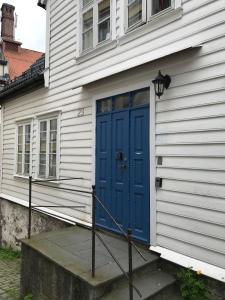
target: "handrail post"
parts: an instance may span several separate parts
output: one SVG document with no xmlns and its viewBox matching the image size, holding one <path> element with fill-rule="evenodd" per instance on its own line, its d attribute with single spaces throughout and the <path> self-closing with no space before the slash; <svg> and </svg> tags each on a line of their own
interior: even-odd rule
<svg viewBox="0 0 225 300">
<path fill-rule="evenodd" d="M 128 229 L 127 233 L 128 243 L 128 251 L 129 267 L 129 300 L 133 300 L 133 270 L 132 253 L 132 244 L 131 237 L 132 233 L 131 229 Z"/>
<path fill-rule="evenodd" d="M 92 276 L 94 279 L 95 275 L 95 239 L 96 221 L 96 188 L 94 184 L 92 187 Z"/>
<path fill-rule="evenodd" d="M 32 238 L 31 237 L 31 225 L 32 209 L 32 176 L 29 176 L 29 208 L 28 223 L 28 239 Z"/>
</svg>

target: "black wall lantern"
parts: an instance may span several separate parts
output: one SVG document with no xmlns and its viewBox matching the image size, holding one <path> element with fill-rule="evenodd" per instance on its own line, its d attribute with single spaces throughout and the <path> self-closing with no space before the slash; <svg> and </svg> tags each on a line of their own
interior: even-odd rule
<svg viewBox="0 0 225 300">
<path fill-rule="evenodd" d="M 170 85 L 171 81 L 171 77 L 168 75 L 163 76 L 161 72 L 160 70 L 156 78 L 152 81 L 154 85 L 155 89 L 155 93 L 159 98 L 163 95 L 165 87 L 167 89 L 168 89 Z"/>
</svg>

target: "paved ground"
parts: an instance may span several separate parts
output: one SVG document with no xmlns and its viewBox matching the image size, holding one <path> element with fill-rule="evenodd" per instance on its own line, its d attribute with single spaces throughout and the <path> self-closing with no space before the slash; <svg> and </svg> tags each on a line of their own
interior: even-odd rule
<svg viewBox="0 0 225 300">
<path fill-rule="evenodd" d="M 0 300 L 14 300 L 18 299 L 19 290 L 20 274 L 20 259 L 6 260 L 4 260 L 0 259 Z"/>
</svg>

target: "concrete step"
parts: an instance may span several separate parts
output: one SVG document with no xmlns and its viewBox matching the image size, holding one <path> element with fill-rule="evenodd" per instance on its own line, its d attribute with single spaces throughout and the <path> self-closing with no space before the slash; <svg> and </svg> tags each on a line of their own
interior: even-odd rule
<svg viewBox="0 0 225 300">
<path fill-rule="evenodd" d="M 128 291 L 128 285 L 127 280 L 115 262 L 103 246 L 99 240 L 96 240 L 96 276 L 92 279 L 91 272 L 91 231 L 85 228 L 77 226 L 73 228 L 69 228 L 54 232 L 40 234 L 29 240 L 22 240 L 22 265 L 21 288 L 21 296 L 28 294 L 32 294 L 34 300 L 70 300 L 74 299 L 85 300 L 95 300 L 104 299 L 101 297 L 111 297 L 105 299 L 129 299 L 124 296 Z M 158 270 L 160 257 L 143 247 L 141 251 L 145 257 L 146 261 L 133 249 L 133 263 L 134 279 L 138 288 L 143 291 L 145 298 L 149 296 L 158 293 L 166 287 L 174 284 L 174 278 L 167 274 Z M 101 233 L 102 237 L 125 271 L 128 272 L 128 247 L 126 241 L 106 233 Z M 111 293 L 118 293 L 118 298 Z M 33 272 L 33 266 L 35 266 L 35 272 Z M 172 297 L 167 299 L 176 299 Z M 151 298 L 155 300 L 159 298 Z"/>
<path fill-rule="evenodd" d="M 181 298 L 176 290 L 175 283 L 176 281 L 174 277 L 160 270 L 149 272 L 144 272 L 134 275 L 134 284 L 142 294 L 142 298 L 141 299 L 134 289 L 133 296 L 134 294 L 134 300 L 138 300 L 140 299 L 145 300 L 149 299 L 153 300 L 157 300 L 161 299 L 166 300 L 173 299 L 180 300 Z M 100 299 L 104 300 L 109 300 L 113 299 L 120 300 L 129 300 L 129 290 L 128 281 L 123 280 L 119 285 L 114 284 L 111 291 Z"/>
</svg>

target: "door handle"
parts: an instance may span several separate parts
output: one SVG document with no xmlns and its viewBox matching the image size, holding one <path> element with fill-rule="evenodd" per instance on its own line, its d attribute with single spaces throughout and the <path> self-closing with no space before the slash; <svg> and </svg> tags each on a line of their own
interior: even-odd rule
<svg viewBox="0 0 225 300">
<path fill-rule="evenodd" d="M 119 151 L 121 152 L 117 152 L 116 155 L 116 160 L 122 161 L 123 159 L 123 155 L 124 157 L 123 152 Z"/>
</svg>

